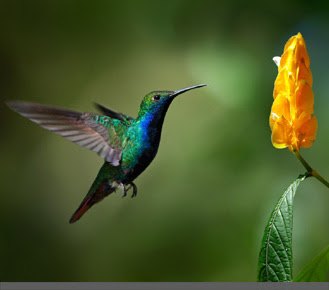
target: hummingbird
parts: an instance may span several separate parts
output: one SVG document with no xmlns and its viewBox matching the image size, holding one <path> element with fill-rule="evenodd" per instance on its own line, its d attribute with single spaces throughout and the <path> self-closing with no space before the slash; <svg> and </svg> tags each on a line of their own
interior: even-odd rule
<svg viewBox="0 0 329 290">
<path fill-rule="evenodd" d="M 137 187 L 134 181 L 149 165 L 155 157 L 159 146 L 164 119 L 167 111 L 174 98 L 188 91 L 205 86 L 205 84 L 201 84 L 174 91 L 154 91 L 147 94 L 142 100 L 137 119 L 115 111 L 102 105 L 95 103 L 101 114 L 79 112 L 47 105 L 20 101 L 12 101 L 6 102 L 8 107 L 44 128 L 57 134 L 79 145 L 87 148 L 95 152 L 104 159 L 104 163 L 86 196 L 72 216 L 69 222 L 73 223 L 80 219 L 87 210 L 121 187 L 123 197 L 127 195 L 128 190 L 133 189 L 131 198 L 137 196 Z"/>
</svg>

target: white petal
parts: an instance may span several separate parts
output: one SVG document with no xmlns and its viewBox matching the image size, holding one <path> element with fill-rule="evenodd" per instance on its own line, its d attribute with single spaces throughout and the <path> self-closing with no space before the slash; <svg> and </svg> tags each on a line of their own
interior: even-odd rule
<svg viewBox="0 0 329 290">
<path fill-rule="evenodd" d="M 274 59 L 273 60 L 275 64 L 279 67 L 280 63 L 281 57 L 277 56 L 272 58 Z"/>
</svg>

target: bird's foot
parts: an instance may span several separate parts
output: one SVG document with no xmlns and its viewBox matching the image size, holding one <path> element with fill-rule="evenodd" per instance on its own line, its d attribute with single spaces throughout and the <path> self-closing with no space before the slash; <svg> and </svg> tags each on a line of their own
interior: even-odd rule
<svg viewBox="0 0 329 290">
<path fill-rule="evenodd" d="M 132 181 L 130 184 L 133 188 L 133 193 L 131 197 L 133 198 L 133 197 L 137 196 L 137 187 Z"/>
<path fill-rule="evenodd" d="M 126 193 L 127 191 L 123 183 L 120 183 L 119 186 L 120 187 L 122 188 L 122 196 L 120 197 L 124 197 L 128 194 Z"/>
<path fill-rule="evenodd" d="M 122 188 L 122 197 L 125 197 L 126 196 L 128 191 L 132 188 L 133 188 L 133 193 L 131 197 L 133 198 L 133 197 L 137 196 L 137 187 L 132 181 L 126 189 L 125 185 L 122 183 L 120 183 L 119 186 L 120 187 Z"/>
</svg>

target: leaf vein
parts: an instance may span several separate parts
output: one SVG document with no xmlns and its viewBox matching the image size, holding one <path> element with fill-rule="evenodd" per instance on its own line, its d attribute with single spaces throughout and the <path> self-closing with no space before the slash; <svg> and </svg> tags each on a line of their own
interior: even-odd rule
<svg viewBox="0 0 329 290">
<path fill-rule="evenodd" d="M 270 244 L 270 245 L 272 248 L 274 252 L 278 258 L 281 264 L 282 265 L 283 265 L 283 261 L 282 261 L 280 256 L 278 254 L 273 246 L 273 245 Z M 287 275 L 285 271 L 283 272 L 285 276 L 286 279 Z M 284 270 L 284 265 L 283 268 Z"/>
<path fill-rule="evenodd" d="M 277 233 L 281 243 L 283 246 L 283 251 L 285 254 L 288 261 L 289 261 L 289 256 L 285 249 L 285 244 L 284 246 L 283 240 L 281 236 L 279 231 L 278 231 L 276 226 L 274 224 L 274 228 L 276 232 Z M 285 268 L 284 264 L 287 264 L 282 262 L 283 268 L 286 275 L 287 276 L 286 268 Z M 289 269 L 290 267 L 290 262 L 289 264 Z M 280 260 L 281 262 L 281 259 Z"/>
</svg>

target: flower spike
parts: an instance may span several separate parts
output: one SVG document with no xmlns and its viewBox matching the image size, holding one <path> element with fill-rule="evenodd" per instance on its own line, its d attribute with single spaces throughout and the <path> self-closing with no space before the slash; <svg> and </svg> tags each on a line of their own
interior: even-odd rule
<svg viewBox="0 0 329 290">
<path fill-rule="evenodd" d="M 278 75 L 275 81 L 274 93 L 273 94 L 274 100 L 271 111 L 270 118 L 270 125 L 272 132 L 272 140 L 273 146 L 280 149 L 288 147 L 292 151 L 296 150 L 299 151 L 301 147 L 311 147 L 316 138 L 317 124 L 317 120 L 314 114 L 313 103 L 314 105 L 314 97 L 312 89 L 312 74 L 310 68 L 310 60 L 306 48 L 305 41 L 300 33 L 290 38 L 285 46 L 282 57 L 274 57 L 273 60 L 278 67 Z"/>
</svg>

